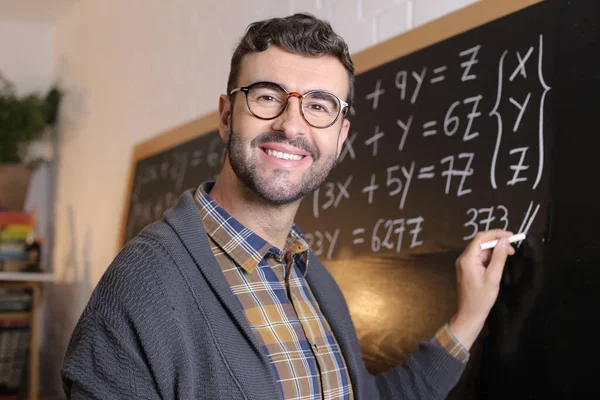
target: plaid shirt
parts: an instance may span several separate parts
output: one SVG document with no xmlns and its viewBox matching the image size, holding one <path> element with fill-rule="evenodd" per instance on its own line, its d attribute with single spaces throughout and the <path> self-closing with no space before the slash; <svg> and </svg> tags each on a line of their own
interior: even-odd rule
<svg viewBox="0 0 600 400">
<path fill-rule="evenodd" d="M 212 250 L 225 276 L 244 311 L 249 323 L 272 367 L 285 399 L 309 400 L 326 399 L 353 399 L 353 393 L 346 364 L 337 342 L 304 277 L 307 271 L 307 244 L 298 228 L 294 225 L 288 237 L 283 251 L 273 246 L 234 219 L 207 194 L 212 184 L 202 184 L 195 195 L 202 219 L 211 242 Z"/>
<path fill-rule="evenodd" d="M 339 346 L 304 277 L 308 270 L 307 256 L 308 246 L 299 228 L 294 224 L 289 234 L 283 252 L 246 228 L 216 203 L 208 194 L 214 183 L 201 184 L 196 193 L 195 199 L 211 243 L 211 249 L 233 292 L 240 302 L 250 325 L 271 364 L 285 399 L 309 400 L 324 399 L 353 399 L 353 393 L 347 368 Z M 456 340 L 445 323 L 437 332 L 431 341 L 443 347 L 459 361 L 468 362 L 469 352 Z"/>
</svg>

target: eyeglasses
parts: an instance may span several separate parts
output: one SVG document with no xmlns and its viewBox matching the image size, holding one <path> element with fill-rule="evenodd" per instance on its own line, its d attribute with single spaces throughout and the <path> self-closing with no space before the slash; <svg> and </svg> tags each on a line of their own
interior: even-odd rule
<svg viewBox="0 0 600 400">
<path fill-rule="evenodd" d="M 349 104 L 341 99 L 336 95 L 330 92 L 323 90 L 312 90 L 302 95 L 296 92 L 289 92 L 279 85 L 271 82 L 256 82 L 249 86 L 232 89 L 228 96 L 231 96 L 240 91 L 246 93 L 246 101 L 248 108 L 253 115 L 259 119 L 268 120 L 275 119 L 283 113 L 287 106 L 290 97 L 295 97 L 299 99 L 301 115 L 308 124 L 316 128 L 326 128 L 332 126 L 337 120 L 341 114 L 347 114 Z"/>
</svg>

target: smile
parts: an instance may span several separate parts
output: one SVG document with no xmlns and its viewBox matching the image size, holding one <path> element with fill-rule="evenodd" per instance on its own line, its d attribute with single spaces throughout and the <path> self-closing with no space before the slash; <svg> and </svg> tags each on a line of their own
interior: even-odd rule
<svg viewBox="0 0 600 400">
<path fill-rule="evenodd" d="M 270 156 L 286 160 L 296 160 L 296 161 L 300 160 L 305 157 L 304 156 L 295 154 L 285 153 L 283 152 L 270 149 L 264 149 L 265 152 Z"/>
</svg>

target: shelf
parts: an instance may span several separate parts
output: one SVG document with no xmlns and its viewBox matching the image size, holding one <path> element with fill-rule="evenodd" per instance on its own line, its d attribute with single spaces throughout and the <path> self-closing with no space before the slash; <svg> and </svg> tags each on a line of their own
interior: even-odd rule
<svg viewBox="0 0 600 400">
<path fill-rule="evenodd" d="M 53 281 L 53 275 L 50 273 L 20 273 L 0 272 L 0 288 L 9 289 L 28 289 L 32 290 L 32 302 L 30 311 L 6 311 L 0 313 L 0 318 L 6 318 L 6 320 L 17 320 L 29 322 L 29 344 L 27 372 L 28 377 L 27 382 L 28 400 L 39 400 L 39 370 L 40 366 L 39 359 L 39 309 L 42 293 L 43 281 Z"/>
<path fill-rule="evenodd" d="M 0 281 L 28 281 L 49 282 L 54 281 L 54 273 L 21 272 L 0 272 Z"/>
<path fill-rule="evenodd" d="M 18 321 L 28 320 L 32 317 L 30 312 L 24 312 L 20 311 L 18 312 L 0 312 L 0 320 L 20 320 Z"/>
</svg>

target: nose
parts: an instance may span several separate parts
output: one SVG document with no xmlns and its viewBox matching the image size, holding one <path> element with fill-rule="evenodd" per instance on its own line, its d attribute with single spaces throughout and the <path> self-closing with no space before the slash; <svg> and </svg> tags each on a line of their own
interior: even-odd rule
<svg viewBox="0 0 600 400">
<path fill-rule="evenodd" d="M 273 120 L 273 127 L 275 130 L 283 132 L 287 137 L 292 138 L 299 135 L 305 135 L 309 126 L 307 122 L 304 119 L 301 113 L 301 99 L 293 94 L 288 100 L 287 106 L 280 116 Z"/>
</svg>

